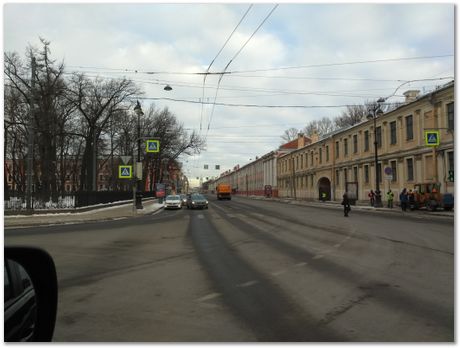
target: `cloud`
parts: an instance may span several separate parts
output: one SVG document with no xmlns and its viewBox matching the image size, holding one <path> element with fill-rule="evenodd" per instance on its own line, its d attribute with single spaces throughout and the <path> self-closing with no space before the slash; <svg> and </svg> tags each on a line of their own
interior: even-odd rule
<svg viewBox="0 0 460 348">
<path fill-rule="evenodd" d="M 79 66 L 108 68 L 137 69 L 138 74 L 124 73 L 142 85 L 145 97 L 183 99 L 195 101 L 202 100 L 202 75 L 142 74 L 145 70 L 161 72 L 201 72 L 206 69 L 247 9 L 249 4 L 60 4 L 11 4 L 4 5 L 4 50 L 23 53 L 28 43 L 39 45 L 39 35 L 51 41 L 52 56 L 58 60 L 65 58 L 66 66 Z M 449 54 L 454 52 L 454 4 L 318 4 L 298 3 L 280 5 L 232 63 L 229 70 L 255 70 L 278 67 L 301 66 L 407 57 Z M 342 65 L 255 72 L 225 76 L 222 80 L 217 101 L 236 104 L 281 105 L 334 105 L 357 104 L 391 94 L 401 82 L 395 81 L 454 75 L 454 58 L 448 58 Z M 211 165 L 220 164 L 223 171 L 277 148 L 284 129 L 292 127 L 302 128 L 307 122 L 325 116 L 334 117 L 340 114 L 342 108 L 252 108 L 216 106 L 208 134 L 208 151 L 187 162 L 192 177 L 208 174 L 202 169 L 204 162 Z M 272 8 L 272 4 L 255 4 L 213 66 L 212 71 L 220 71 L 243 45 Z M 160 100 L 153 103 L 160 108 L 169 106 L 186 128 L 199 130 L 202 107 L 198 104 Z M 204 100 L 213 101 L 218 77 L 208 77 Z M 204 106 L 202 128 L 205 135 L 211 116 L 211 106 Z M 412 83 L 406 87 L 425 89 L 433 88 L 435 82 Z M 174 88 L 170 93 L 162 89 L 167 82 Z M 106 70 L 104 76 L 121 76 Z M 143 100 L 145 108 L 151 102 Z"/>
</svg>

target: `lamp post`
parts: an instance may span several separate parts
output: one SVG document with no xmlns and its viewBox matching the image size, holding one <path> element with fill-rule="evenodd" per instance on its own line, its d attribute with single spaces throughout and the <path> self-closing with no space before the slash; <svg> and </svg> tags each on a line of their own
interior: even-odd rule
<svg viewBox="0 0 460 348">
<path fill-rule="evenodd" d="M 376 122 L 376 118 L 384 114 L 380 107 L 380 104 L 385 101 L 383 98 L 380 98 L 372 107 L 368 109 L 368 113 L 367 118 L 369 120 L 373 119 L 374 127 L 374 144 L 375 166 L 375 179 L 376 181 L 375 188 L 376 186 L 374 207 L 382 207 L 381 193 L 379 185 L 380 181 L 380 177 L 381 173 L 378 170 L 378 146 L 377 137 Z"/>
<path fill-rule="evenodd" d="M 137 163 L 140 163 L 141 159 L 141 148 L 140 121 L 140 117 L 144 115 L 140 104 L 138 100 L 134 109 L 134 110 L 137 116 Z M 136 170 L 136 185 L 137 189 L 136 192 L 136 209 L 143 209 L 142 200 L 142 192 L 141 181 L 139 178 L 138 168 L 142 166 L 137 165 Z"/>
</svg>

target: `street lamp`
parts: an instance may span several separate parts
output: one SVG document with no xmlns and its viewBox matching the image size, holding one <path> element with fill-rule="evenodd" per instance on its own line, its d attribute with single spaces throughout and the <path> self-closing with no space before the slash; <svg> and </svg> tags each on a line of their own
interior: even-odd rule
<svg viewBox="0 0 460 348">
<path fill-rule="evenodd" d="M 378 147 L 377 136 L 376 123 L 376 119 L 384 113 L 380 107 L 380 104 L 386 100 L 380 97 L 373 106 L 368 109 L 368 113 L 367 118 L 369 120 L 373 119 L 374 127 L 374 143 L 375 165 L 375 173 L 376 186 L 374 207 L 382 207 L 381 193 L 379 186 L 380 178 L 378 177 L 382 174 L 378 170 Z"/>
<path fill-rule="evenodd" d="M 137 163 L 141 162 L 140 161 L 141 153 L 141 147 L 140 124 L 140 117 L 144 115 L 140 104 L 138 100 L 134 109 L 135 114 L 136 112 L 137 118 Z M 137 171 L 139 167 L 139 164 L 136 169 L 136 188 L 137 186 L 136 195 L 136 209 L 143 209 L 142 200 L 142 194 L 141 181 L 139 178 Z"/>
</svg>

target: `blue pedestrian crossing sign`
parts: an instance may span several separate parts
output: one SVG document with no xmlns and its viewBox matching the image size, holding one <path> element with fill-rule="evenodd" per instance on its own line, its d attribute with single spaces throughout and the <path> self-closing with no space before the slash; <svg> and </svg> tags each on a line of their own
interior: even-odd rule
<svg viewBox="0 0 460 348">
<path fill-rule="evenodd" d="M 121 179 L 128 179 L 132 178 L 132 165 L 119 165 L 119 176 L 117 176 Z"/>
<path fill-rule="evenodd" d="M 147 140 L 146 145 L 146 152 L 149 153 L 155 153 L 159 152 L 160 148 L 160 144 L 159 140 Z"/>
<path fill-rule="evenodd" d="M 425 142 L 426 146 L 439 146 L 440 142 L 440 136 L 439 131 L 435 130 L 428 130 L 430 131 L 425 131 Z"/>
</svg>

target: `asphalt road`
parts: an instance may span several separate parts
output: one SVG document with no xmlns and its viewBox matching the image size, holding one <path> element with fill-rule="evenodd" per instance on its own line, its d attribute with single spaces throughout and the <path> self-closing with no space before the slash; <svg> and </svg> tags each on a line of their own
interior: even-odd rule
<svg viewBox="0 0 460 348">
<path fill-rule="evenodd" d="M 338 210 L 236 198 L 230 201 L 217 201 L 211 196 L 209 210 L 190 210 L 164 211 L 140 218 L 106 222 L 5 230 L 5 244 L 39 245 L 52 255 L 57 267 L 60 294 L 55 339 L 62 342 L 280 342 L 364 341 L 369 342 L 452 342 L 454 338 L 454 227 L 452 222 L 420 220 L 383 214 L 352 211 L 348 219 Z"/>
</svg>

